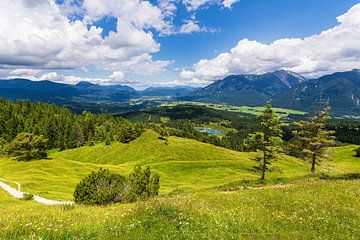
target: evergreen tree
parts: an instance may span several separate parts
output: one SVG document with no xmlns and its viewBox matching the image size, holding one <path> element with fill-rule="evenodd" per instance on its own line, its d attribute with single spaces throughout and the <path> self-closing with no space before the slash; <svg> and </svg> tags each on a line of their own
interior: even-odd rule
<svg viewBox="0 0 360 240">
<path fill-rule="evenodd" d="M 16 157 L 17 160 L 22 161 L 29 161 L 33 159 L 38 159 L 45 158 L 47 155 L 46 151 L 45 153 L 47 141 L 42 135 L 38 136 L 31 133 L 28 133 L 24 132 L 19 134 L 18 134 L 16 138 L 7 146 L 7 150 L 10 155 Z"/>
<path fill-rule="evenodd" d="M 303 121 L 296 123 L 300 130 L 294 131 L 295 137 L 301 141 L 302 147 L 302 151 L 304 158 L 311 162 L 311 172 L 314 173 L 315 171 L 315 166 L 325 155 L 327 147 L 334 143 L 334 131 L 329 131 L 325 129 L 326 122 L 330 119 L 329 114 L 330 108 L 326 108 L 325 111 L 319 111 L 316 116 L 310 117 L 307 121 Z"/>
<path fill-rule="evenodd" d="M 89 132 L 87 144 L 89 146 L 94 146 L 95 144 L 92 132 Z"/>
<path fill-rule="evenodd" d="M 78 125 L 76 131 L 76 147 L 80 147 L 84 145 L 84 137 L 83 132 L 81 126 Z"/>
<path fill-rule="evenodd" d="M 271 161 L 276 159 L 278 154 L 282 151 L 282 138 L 281 140 L 282 133 L 280 121 L 273 110 L 271 104 L 267 104 L 263 112 L 258 116 L 258 120 L 260 124 L 260 131 L 255 133 L 256 134 L 251 134 L 251 139 L 254 143 L 254 147 L 262 153 L 258 160 L 260 161 L 260 165 L 256 167 L 260 169 L 262 173 L 261 176 L 261 180 L 264 180 L 265 176 L 265 172 L 269 170 L 268 165 L 271 165 Z"/>
</svg>

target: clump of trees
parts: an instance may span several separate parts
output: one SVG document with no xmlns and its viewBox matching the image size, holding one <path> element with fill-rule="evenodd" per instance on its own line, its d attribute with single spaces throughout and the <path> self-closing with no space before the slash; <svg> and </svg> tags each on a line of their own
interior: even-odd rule
<svg viewBox="0 0 360 240">
<path fill-rule="evenodd" d="M 12 156 L 19 161 L 29 161 L 35 159 L 41 159 L 47 157 L 46 148 L 48 140 L 42 135 L 36 135 L 29 133 L 24 132 L 17 135 L 15 139 L 12 140 L 10 144 L 6 145 L 4 148 L 7 153 Z"/>
<path fill-rule="evenodd" d="M 152 174 L 149 167 L 143 168 L 137 166 L 128 178 L 107 169 L 101 169 L 90 174 L 77 184 L 73 195 L 75 203 L 102 205 L 112 203 L 120 203 L 133 202 L 139 200 L 144 200 L 159 194 L 160 182 L 160 178 L 158 174 Z"/>
<path fill-rule="evenodd" d="M 326 129 L 327 122 L 330 118 L 329 114 L 330 108 L 326 108 L 324 111 L 320 111 L 314 116 L 309 118 L 305 121 L 296 122 L 295 125 L 297 129 L 292 132 L 293 138 L 290 140 L 291 144 L 290 150 L 293 155 L 303 158 L 311 163 L 311 172 L 315 173 L 315 166 L 325 158 L 327 150 L 327 148 L 335 143 L 334 131 Z M 261 180 L 264 180 L 266 171 L 270 171 L 269 165 L 271 165 L 272 161 L 278 159 L 279 153 L 283 152 L 283 129 L 280 120 L 272 109 L 271 105 L 267 105 L 264 111 L 259 115 L 258 120 L 260 126 L 259 131 L 249 135 L 254 148 L 261 152 L 261 156 L 256 159 L 261 163 L 254 168 L 261 170 Z"/>
<path fill-rule="evenodd" d="M 256 149 L 261 152 L 261 157 L 257 158 L 260 163 L 256 168 L 261 170 L 261 180 L 265 180 L 265 172 L 270 170 L 269 165 L 271 165 L 272 161 L 277 159 L 280 152 L 282 152 L 282 133 L 280 121 L 276 114 L 273 110 L 271 104 L 267 104 L 263 112 L 258 116 L 258 120 L 260 124 L 260 131 L 257 132 L 251 135 L 251 139 Z"/>
</svg>

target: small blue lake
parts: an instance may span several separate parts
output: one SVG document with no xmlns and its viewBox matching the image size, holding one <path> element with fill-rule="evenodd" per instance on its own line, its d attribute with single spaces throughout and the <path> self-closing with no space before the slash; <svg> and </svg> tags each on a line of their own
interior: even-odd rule
<svg viewBox="0 0 360 240">
<path fill-rule="evenodd" d="M 200 132 L 202 133 L 206 133 L 210 135 L 222 136 L 225 134 L 221 131 L 216 129 L 211 128 L 197 127 L 195 129 Z"/>
</svg>

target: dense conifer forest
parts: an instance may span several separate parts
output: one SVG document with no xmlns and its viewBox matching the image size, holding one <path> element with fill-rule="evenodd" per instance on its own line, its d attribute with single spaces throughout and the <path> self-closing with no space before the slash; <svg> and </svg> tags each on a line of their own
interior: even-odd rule
<svg viewBox="0 0 360 240">
<path fill-rule="evenodd" d="M 134 124 L 120 117 L 113 117 L 108 114 L 94 114 L 87 112 L 78 115 L 65 108 L 55 106 L 50 104 L 40 103 L 32 103 L 29 101 L 22 101 L 12 102 L 4 99 L 0 99 L 0 137 L 2 144 L 11 142 L 19 133 L 26 132 L 36 135 L 41 135 L 47 139 L 46 149 L 58 148 L 63 149 L 69 149 L 86 145 L 92 145 L 96 142 L 101 141 L 105 142 L 106 139 L 115 140 L 122 142 L 130 142 L 141 134 L 142 128 L 140 124 Z"/>
</svg>

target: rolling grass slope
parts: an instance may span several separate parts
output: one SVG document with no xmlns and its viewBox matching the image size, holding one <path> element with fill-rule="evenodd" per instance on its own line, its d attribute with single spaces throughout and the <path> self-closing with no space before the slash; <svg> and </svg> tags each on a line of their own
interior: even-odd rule
<svg viewBox="0 0 360 240">
<path fill-rule="evenodd" d="M 350 175 L 358 176 L 360 172 L 360 159 L 354 157 L 357 146 L 344 146 L 331 149 L 330 160 L 323 162 L 317 170 L 334 177 L 335 179 L 322 180 L 317 177 L 309 178 L 310 166 L 301 160 L 286 156 L 274 163 L 275 171 L 267 174 L 269 184 L 258 188 L 246 188 L 239 191 L 223 191 L 222 186 L 235 186 L 243 181 L 256 181 L 259 177 L 259 173 L 253 171 L 255 153 L 240 153 L 187 139 L 170 137 L 168 145 L 157 138 L 157 134 L 148 130 L 137 140 L 129 144 L 114 143 L 108 147 L 102 144 L 59 152 L 55 151 L 49 152 L 49 159 L 29 162 L 19 162 L 6 158 L 0 158 L 0 178 L 21 182 L 24 190 L 45 197 L 61 200 L 71 200 L 75 184 L 91 171 L 103 167 L 127 175 L 136 164 L 148 165 L 161 175 L 161 195 L 148 201 L 129 204 L 117 204 L 105 206 L 47 206 L 31 201 L 14 199 L 0 188 L 0 239 L 293 239 L 358 239 L 360 235 L 359 225 L 360 221 L 360 181 L 355 179 L 337 180 L 335 178 Z M 271 185 L 278 182 L 287 183 L 282 185 Z"/>
<path fill-rule="evenodd" d="M 101 167 L 110 169 L 124 175 L 128 175 L 136 164 L 149 166 L 161 175 L 161 193 L 167 193 L 175 190 L 192 191 L 212 188 L 241 180 L 251 180 L 256 181 L 259 177 L 259 173 L 252 170 L 255 163 L 254 159 L 257 153 L 241 153 L 188 139 L 174 137 L 170 137 L 167 146 L 164 141 L 157 138 L 157 134 L 151 131 L 147 131 L 136 140 L 128 144 L 114 143 L 108 146 L 101 144 L 90 147 L 85 147 L 59 152 L 54 151 L 50 152 L 48 160 L 43 160 L 27 162 L 19 162 L 6 158 L 0 158 L 0 177 L 8 180 L 19 181 L 22 185 L 22 190 L 45 197 L 60 200 L 71 200 L 74 187 L 84 176 Z M 280 178 L 298 177 L 308 174 L 308 165 L 302 161 L 288 156 L 284 156 L 274 164 L 276 171 L 269 173 L 267 178 L 271 181 Z"/>
</svg>

